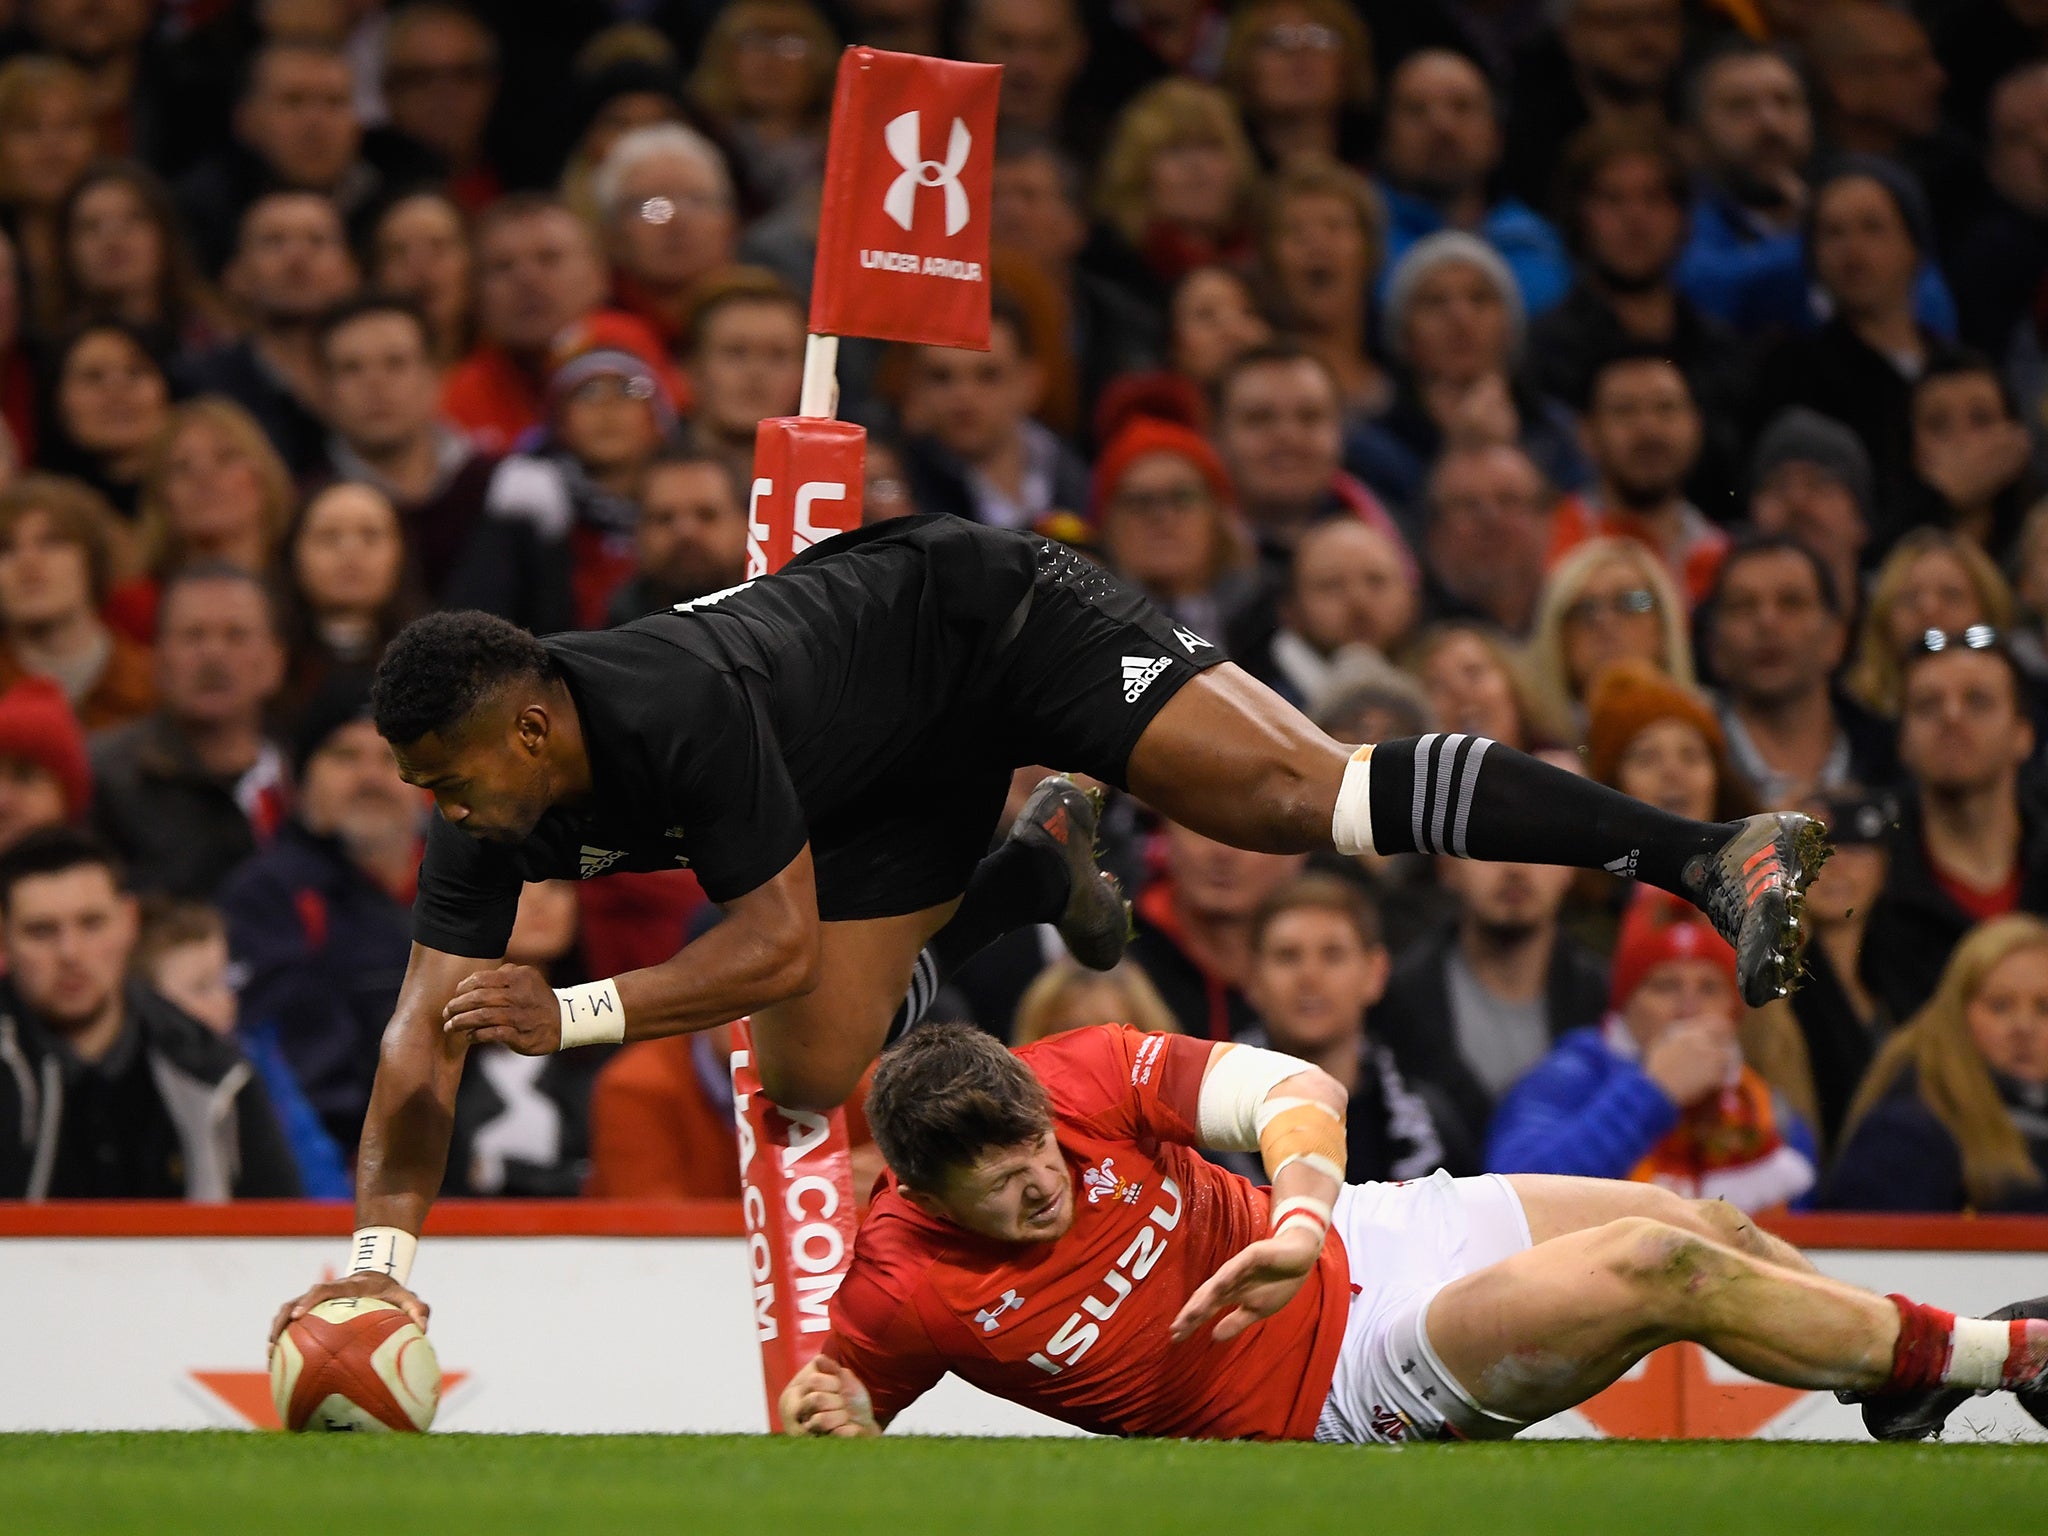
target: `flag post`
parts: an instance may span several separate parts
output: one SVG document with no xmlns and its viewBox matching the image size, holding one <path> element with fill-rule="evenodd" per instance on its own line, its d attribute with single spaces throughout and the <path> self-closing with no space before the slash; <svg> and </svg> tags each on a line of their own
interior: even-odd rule
<svg viewBox="0 0 2048 1536">
<path fill-rule="evenodd" d="M 990 318 L 988 213 L 1000 68 L 857 47 L 842 55 L 835 88 L 798 415 L 760 421 L 749 497 L 748 578 L 767 576 L 819 541 L 861 526 L 865 431 L 837 418 L 837 355 L 841 335 L 987 350 Z M 732 1066 L 748 1259 L 771 1431 L 783 1386 L 820 1348 L 830 1328 L 827 1308 L 850 1263 L 855 1223 L 849 1141 L 842 1109 L 825 1113 L 784 1109 L 764 1096 L 750 1020 L 734 1024 Z"/>
</svg>

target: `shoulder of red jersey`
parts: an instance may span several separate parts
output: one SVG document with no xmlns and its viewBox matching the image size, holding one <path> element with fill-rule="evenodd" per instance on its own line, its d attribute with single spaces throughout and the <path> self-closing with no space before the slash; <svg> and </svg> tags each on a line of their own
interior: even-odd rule
<svg viewBox="0 0 2048 1536">
<path fill-rule="evenodd" d="M 1213 1050 L 1213 1043 L 1182 1035 L 1147 1033 L 1117 1023 L 1064 1031 L 1016 1051 L 1047 1090 L 1057 1119 L 1080 1122 L 1117 1135 L 1158 1134 L 1174 1140 L 1192 1140 L 1198 1121 L 1198 1102 L 1202 1078 Z"/>
</svg>

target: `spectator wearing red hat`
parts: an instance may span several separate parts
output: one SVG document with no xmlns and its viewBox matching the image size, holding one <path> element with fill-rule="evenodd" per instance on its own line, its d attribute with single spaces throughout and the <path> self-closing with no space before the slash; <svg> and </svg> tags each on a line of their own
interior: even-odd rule
<svg viewBox="0 0 2048 1536">
<path fill-rule="evenodd" d="M 587 226 L 558 199 L 539 193 L 514 193 L 493 204 L 480 219 L 476 234 L 480 341 L 449 375 L 442 394 L 442 412 L 484 451 L 501 453 L 542 422 L 546 408 L 546 386 L 558 335 L 571 324 L 601 312 L 608 282 L 603 259 Z M 661 356 L 661 342 L 643 321 L 613 311 L 606 322 L 621 335 L 632 335 L 634 349 Z"/>
<path fill-rule="evenodd" d="M 1713 820 L 1735 820 L 1757 811 L 1752 791 L 1731 764 L 1721 723 L 1708 700 L 1646 661 L 1632 659 L 1615 662 L 1601 673 L 1590 694 L 1585 766 L 1590 777 L 1671 813 Z"/>
<path fill-rule="evenodd" d="M 1733 952 L 1705 920 L 1670 897 L 1639 900 L 1624 923 L 1613 961 L 1610 1013 L 1601 1025 L 1572 1031 L 1500 1101 L 1489 1140 L 1487 1166 L 1495 1172 L 1537 1172 L 1653 1182 L 1692 1198 L 1724 1198 L 1747 1212 L 1806 1201 L 1816 1180 L 1817 1156 L 1811 1130 L 1762 1076 L 1744 1063 L 1736 1034 L 1740 1005 Z"/>
<path fill-rule="evenodd" d="M 91 777 L 83 732 L 57 684 L 39 677 L 25 677 L 0 692 L 0 854 L 30 832 L 48 826 L 82 824 L 91 799 Z"/>
<path fill-rule="evenodd" d="M 499 468 L 483 522 L 447 597 L 450 606 L 492 606 L 463 600 L 468 582 L 516 610 L 511 616 L 536 632 L 570 627 L 603 628 L 613 594 L 636 573 L 634 539 L 646 474 L 657 457 L 677 440 L 677 416 L 664 358 L 636 345 L 635 329 L 624 317 L 600 313 L 571 324 L 558 339 L 547 387 L 547 431 L 531 453 L 510 455 Z"/>
<path fill-rule="evenodd" d="M 1140 415 L 1127 421 L 1111 438 L 1096 463 L 1091 499 L 1102 552 L 1111 566 L 1200 637 L 1221 639 L 1224 612 L 1247 593 L 1250 583 L 1247 545 L 1235 520 L 1233 488 L 1221 459 L 1206 439 L 1186 425 Z"/>
</svg>

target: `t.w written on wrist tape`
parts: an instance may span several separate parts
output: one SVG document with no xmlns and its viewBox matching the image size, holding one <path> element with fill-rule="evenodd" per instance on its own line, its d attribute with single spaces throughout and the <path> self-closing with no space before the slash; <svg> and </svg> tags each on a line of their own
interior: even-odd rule
<svg viewBox="0 0 2048 1536">
<path fill-rule="evenodd" d="M 560 1009 L 560 1049 L 598 1043 L 617 1043 L 624 1039 L 626 1019 L 614 980 L 607 979 L 555 990 Z"/>
</svg>

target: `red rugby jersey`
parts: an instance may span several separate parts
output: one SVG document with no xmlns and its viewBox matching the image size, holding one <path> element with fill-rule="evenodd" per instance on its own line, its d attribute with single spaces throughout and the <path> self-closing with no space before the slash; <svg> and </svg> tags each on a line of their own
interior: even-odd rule
<svg viewBox="0 0 2048 1536">
<path fill-rule="evenodd" d="M 1315 1270 L 1285 1309 L 1225 1345 L 1204 1335 L 1175 1346 L 1167 1331 L 1183 1304 L 1228 1258 L 1269 1231 L 1268 1193 L 1195 1153 L 1198 1093 L 1212 1043 L 1106 1025 L 1058 1035 L 1017 1052 L 1050 1092 L 1059 1143 L 1074 1179 L 1076 1218 L 1066 1235 L 1049 1244 L 1010 1245 L 982 1238 L 916 1211 L 889 1180 L 860 1229 L 850 1270 L 831 1304 L 832 1340 L 826 1349 L 868 1385 L 878 1420 L 885 1424 L 949 1370 L 994 1394 L 1092 1431 L 1151 1437 L 1311 1439 L 1332 1378 L 1349 1305 L 1348 1261 L 1334 1231 Z"/>
</svg>

